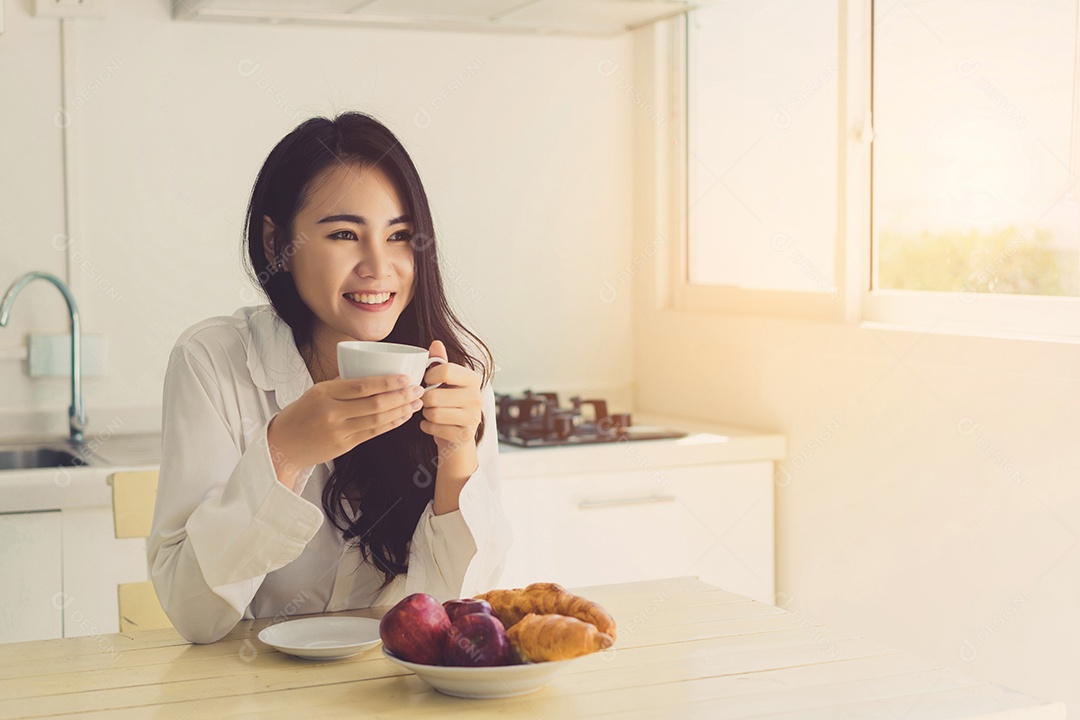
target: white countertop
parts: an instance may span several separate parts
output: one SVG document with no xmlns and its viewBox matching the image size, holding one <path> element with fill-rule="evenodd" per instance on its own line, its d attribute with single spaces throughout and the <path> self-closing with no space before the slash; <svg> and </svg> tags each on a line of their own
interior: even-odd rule
<svg viewBox="0 0 1080 720">
<path fill-rule="evenodd" d="M 143 470 L 156 468 L 156 465 L 144 465 L 97 467 L 89 466 L 0 471 L 0 513 L 28 512 L 86 507 L 99 507 L 111 505 L 111 490 L 105 481 L 107 475 L 118 470 Z"/>
<path fill-rule="evenodd" d="M 675 439 L 625 440 L 603 443 L 546 447 L 523 447 L 503 442 L 499 446 L 499 466 L 502 476 L 506 478 L 540 476 L 556 473 L 580 473 L 631 470 L 646 466 L 671 467 L 731 462 L 772 461 L 786 457 L 786 436 L 777 432 L 715 424 L 657 415 L 635 413 L 632 417 L 634 427 L 654 426 L 659 428 L 688 432 L 687 436 Z"/>
</svg>

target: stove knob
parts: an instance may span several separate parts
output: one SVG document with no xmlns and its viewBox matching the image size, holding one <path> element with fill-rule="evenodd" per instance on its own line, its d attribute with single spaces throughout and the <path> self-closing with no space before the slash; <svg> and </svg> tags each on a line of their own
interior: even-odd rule
<svg viewBox="0 0 1080 720">
<path fill-rule="evenodd" d="M 554 417 L 554 430 L 557 436 L 561 439 L 567 439 L 572 433 L 574 428 L 572 416 L 560 416 L 562 415 Z"/>
</svg>

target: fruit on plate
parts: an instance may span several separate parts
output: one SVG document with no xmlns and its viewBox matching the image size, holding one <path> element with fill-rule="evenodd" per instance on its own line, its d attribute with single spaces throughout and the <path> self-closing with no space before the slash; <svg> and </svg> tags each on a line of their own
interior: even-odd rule
<svg viewBox="0 0 1080 720">
<path fill-rule="evenodd" d="M 480 667 L 507 665 L 511 663 L 510 647 L 505 629 L 500 621 L 492 615 L 484 612 L 461 614 L 450 626 L 442 658 L 442 664 L 449 666 Z"/>
<path fill-rule="evenodd" d="M 401 600 L 388 611 L 379 622 L 380 637 L 386 649 L 398 657 L 409 662 L 436 665 L 441 659 L 451 623 L 446 611 L 436 598 L 424 593 L 414 593 Z"/>
<path fill-rule="evenodd" d="M 513 650 L 520 659 L 526 662 L 536 662 L 564 660 L 599 651 L 611 646 L 614 642 L 611 636 L 598 630 L 594 624 L 576 618 L 558 614 L 540 614 L 528 613 L 507 631 L 507 636 Z"/>
<path fill-rule="evenodd" d="M 443 606 L 447 613 L 449 618 L 452 623 L 459 617 L 466 614 L 475 613 L 484 613 L 490 615 L 494 615 L 492 607 L 487 601 L 470 598 L 455 599 L 444 601 Z"/>
<path fill-rule="evenodd" d="M 479 599 L 486 600 L 508 631 L 530 613 L 541 615 L 551 614 L 567 616 L 592 624 L 599 631 L 609 636 L 613 641 L 616 637 L 616 628 L 614 619 L 599 604 L 569 592 L 558 583 L 531 583 L 527 587 L 510 590 L 498 589 L 475 596 Z"/>
</svg>

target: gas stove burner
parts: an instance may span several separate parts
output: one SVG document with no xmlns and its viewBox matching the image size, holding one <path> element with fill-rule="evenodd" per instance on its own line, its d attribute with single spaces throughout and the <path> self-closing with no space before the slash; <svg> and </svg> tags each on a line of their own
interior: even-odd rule
<svg viewBox="0 0 1080 720">
<path fill-rule="evenodd" d="M 632 430 L 630 413 L 608 413 L 606 400 L 597 399 L 585 400 L 576 395 L 571 398 L 572 408 L 560 408 L 557 394 L 552 392 L 535 393 L 526 389 L 522 397 L 496 393 L 498 435 L 501 441 L 524 447 L 539 447 L 636 440 L 663 439 L 684 437 L 687 433 L 660 429 Z M 592 406 L 588 418 L 582 411 L 583 406 Z"/>
</svg>

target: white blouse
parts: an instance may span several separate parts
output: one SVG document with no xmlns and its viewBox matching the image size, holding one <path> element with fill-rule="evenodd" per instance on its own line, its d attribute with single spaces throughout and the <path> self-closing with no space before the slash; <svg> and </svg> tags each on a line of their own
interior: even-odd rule
<svg viewBox="0 0 1080 720">
<path fill-rule="evenodd" d="M 460 491 L 459 510 L 436 516 L 430 501 L 420 518 L 410 543 L 408 569 L 379 594 L 380 573 L 344 542 L 342 534 L 325 515 L 320 498 L 334 461 L 302 469 L 292 491 L 277 481 L 265 436 L 271 418 L 314 385 L 287 324 L 267 305 L 240 308 L 230 317 L 212 317 L 185 330 L 172 350 L 164 380 L 161 470 L 148 553 L 149 572 L 161 605 L 180 634 L 196 644 L 217 641 L 243 619 L 287 616 L 393 604 L 410 593 L 425 592 L 441 600 L 475 595 L 497 587 L 513 536 L 500 502 L 494 392 L 490 381 L 482 390 L 485 432 L 478 446 L 478 468 Z"/>
</svg>

